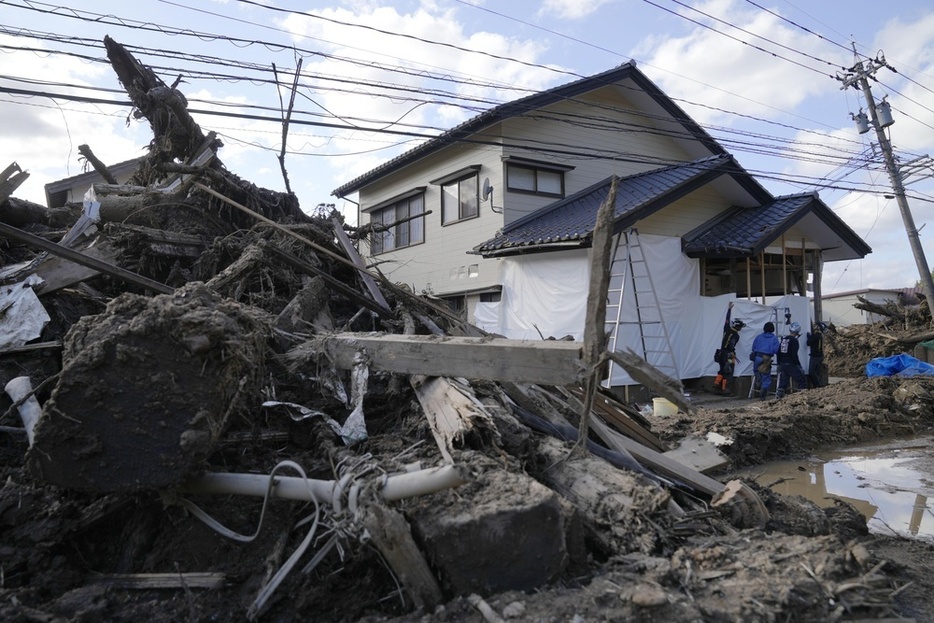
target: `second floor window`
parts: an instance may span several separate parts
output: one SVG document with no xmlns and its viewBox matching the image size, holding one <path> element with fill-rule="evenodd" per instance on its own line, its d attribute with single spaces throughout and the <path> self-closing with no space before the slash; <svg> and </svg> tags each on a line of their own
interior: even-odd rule
<svg viewBox="0 0 934 623">
<path fill-rule="evenodd" d="M 447 224 L 479 216 L 479 176 L 476 171 L 466 176 L 441 184 L 442 218 L 442 224 Z"/>
<path fill-rule="evenodd" d="M 564 196 L 564 171 L 534 166 L 509 163 L 506 168 L 508 190 L 525 193 L 559 197 Z"/>
<path fill-rule="evenodd" d="M 412 245 L 423 243 L 425 239 L 424 218 L 424 193 L 416 195 L 403 199 L 383 208 L 371 212 L 370 221 L 374 224 L 390 225 L 396 223 L 384 231 L 372 233 L 371 254 L 377 254 Z"/>
</svg>

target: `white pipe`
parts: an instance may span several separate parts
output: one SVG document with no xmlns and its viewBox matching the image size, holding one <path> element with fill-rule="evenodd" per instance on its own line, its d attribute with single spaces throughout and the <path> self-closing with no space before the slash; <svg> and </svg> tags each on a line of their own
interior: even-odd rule
<svg viewBox="0 0 934 623">
<path fill-rule="evenodd" d="M 394 501 L 431 493 L 463 484 L 467 481 L 462 469 L 455 465 L 448 464 L 441 466 L 417 471 L 391 475 L 383 477 L 381 492 L 384 501 Z"/>
<path fill-rule="evenodd" d="M 395 501 L 415 496 L 435 492 L 463 484 L 467 481 L 460 469 L 452 464 L 415 472 L 391 475 L 382 477 L 380 491 L 385 501 Z M 210 473 L 190 480 L 179 487 L 182 492 L 218 494 L 232 494 L 265 497 L 268 488 L 269 476 L 261 474 L 222 473 Z M 293 477 L 275 476 L 270 497 L 309 502 L 313 497 L 321 504 L 331 504 L 335 496 L 340 494 L 338 482 Z"/>
<path fill-rule="evenodd" d="M 18 410 L 21 419 L 25 428 L 28 440 L 30 446 L 32 446 L 34 438 L 34 430 L 36 423 L 41 415 L 42 409 L 33 392 L 29 376 L 20 376 L 9 381 L 5 387 L 5 391 L 10 397 L 13 402 L 16 403 L 24 399 L 23 403 L 19 405 Z"/>
</svg>

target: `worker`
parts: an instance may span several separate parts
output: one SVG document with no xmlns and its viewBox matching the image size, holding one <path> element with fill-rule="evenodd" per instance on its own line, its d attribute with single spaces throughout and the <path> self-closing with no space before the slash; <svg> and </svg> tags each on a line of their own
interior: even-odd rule
<svg viewBox="0 0 934 623">
<path fill-rule="evenodd" d="M 759 387 L 759 396 L 761 400 L 765 400 L 771 385 L 771 369 L 772 359 L 778 351 L 780 346 L 778 338 L 774 334 L 775 328 L 773 322 L 765 322 L 763 332 L 754 339 L 750 357 L 754 364 L 755 380 Z"/>
<path fill-rule="evenodd" d="M 808 387 L 813 388 L 821 387 L 824 385 L 821 370 L 824 361 L 823 344 L 823 334 L 826 329 L 826 324 L 822 322 L 817 322 L 812 325 L 812 332 L 807 333 L 806 338 L 806 344 L 809 348 L 809 358 L 807 375 Z"/>
<path fill-rule="evenodd" d="M 733 395 L 733 377 L 736 359 L 735 350 L 740 338 L 740 332 L 746 325 L 740 318 L 731 322 L 731 314 L 734 303 L 730 300 L 724 324 L 721 346 L 715 353 L 715 360 L 719 365 L 719 370 L 714 382 L 714 392 L 726 395 Z"/>
<path fill-rule="evenodd" d="M 807 389 L 807 381 L 798 356 L 799 346 L 799 336 L 802 328 L 798 322 L 792 322 L 789 326 L 789 334 L 781 338 L 778 354 L 779 385 L 776 392 L 776 398 L 781 399 L 790 387 L 790 383 L 793 379 L 796 389 Z"/>
</svg>

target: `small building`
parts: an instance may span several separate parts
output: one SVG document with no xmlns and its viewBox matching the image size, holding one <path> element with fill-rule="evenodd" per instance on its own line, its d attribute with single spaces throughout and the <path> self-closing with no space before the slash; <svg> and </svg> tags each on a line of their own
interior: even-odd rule
<svg viewBox="0 0 934 623">
<path fill-rule="evenodd" d="M 87 172 L 45 184 L 46 203 L 48 208 L 55 208 L 63 206 L 69 203 L 78 203 L 82 202 L 87 191 L 96 183 L 104 182 L 104 178 L 94 169 Z M 131 160 L 127 160 L 108 167 L 108 171 L 112 174 L 119 184 L 125 184 L 136 171 L 140 161 L 139 157 Z"/>
<path fill-rule="evenodd" d="M 854 307 L 861 298 L 870 303 L 881 305 L 888 303 L 909 307 L 920 304 L 920 288 L 866 288 L 862 289 L 822 295 L 821 299 L 822 311 L 822 319 L 837 326 L 846 326 L 856 324 L 870 324 L 887 319 L 874 313 Z"/>
</svg>

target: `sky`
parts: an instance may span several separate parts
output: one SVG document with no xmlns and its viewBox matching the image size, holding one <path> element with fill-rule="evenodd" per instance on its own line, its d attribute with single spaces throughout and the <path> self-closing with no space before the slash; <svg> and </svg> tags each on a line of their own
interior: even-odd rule
<svg viewBox="0 0 934 623">
<path fill-rule="evenodd" d="M 218 156 L 230 171 L 264 188 L 285 190 L 279 159 L 283 140 L 282 111 L 289 106 L 296 68 L 301 67 L 286 143 L 285 163 L 290 184 L 306 213 L 331 202 L 354 223 L 357 207 L 330 192 L 370 169 L 492 106 L 635 61 L 640 70 L 708 131 L 774 195 L 818 191 L 823 201 L 874 249 L 865 259 L 825 264 L 823 292 L 912 287 L 919 275 L 874 131 L 859 135 L 851 116 L 868 107 L 863 93 L 841 82 L 857 61 L 884 60 L 871 81 L 873 99 L 890 103 L 895 123 L 886 130 L 906 181 L 907 199 L 929 265 L 934 264 L 934 226 L 926 228 L 934 203 L 934 93 L 934 6 L 924 0 L 894 2 L 775 0 L 510 0 L 395 0 L 136 0 L 132 2 L 0 0 L 0 154 L 0 170 L 15 161 L 31 175 L 14 196 L 45 205 L 44 184 L 86 171 L 77 147 L 86 143 L 103 162 L 112 164 L 141 156 L 152 137 L 147 121 L 136 120 L 103 49 L 103 37 L 111 36 L 169 84 L 177 80 L 201 129 L 216 131 L 224 144 Z"/>
</svg>

